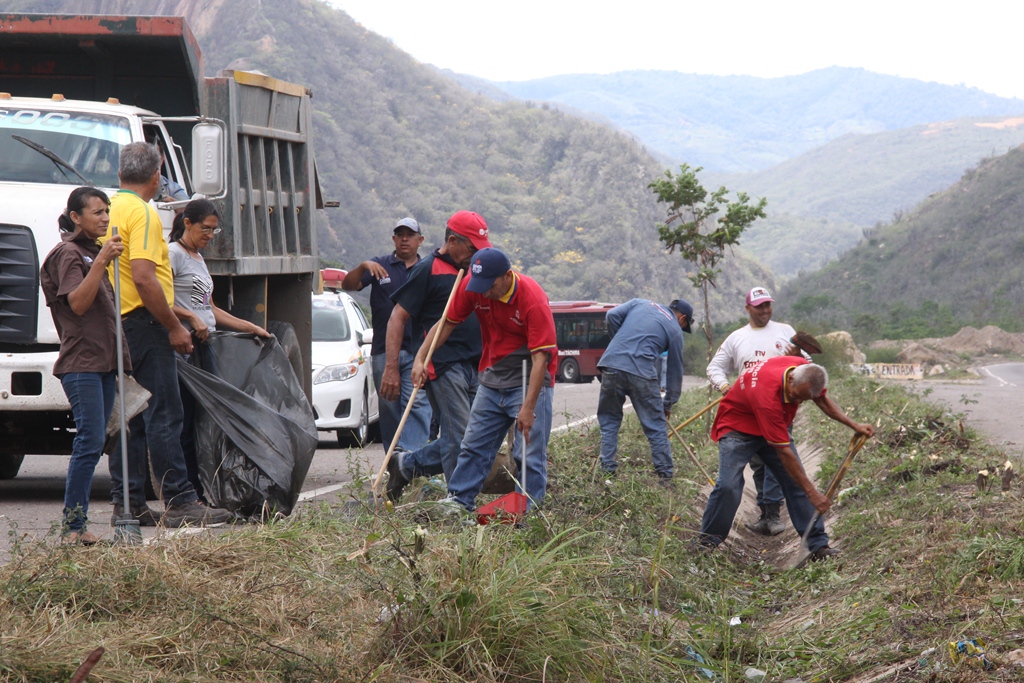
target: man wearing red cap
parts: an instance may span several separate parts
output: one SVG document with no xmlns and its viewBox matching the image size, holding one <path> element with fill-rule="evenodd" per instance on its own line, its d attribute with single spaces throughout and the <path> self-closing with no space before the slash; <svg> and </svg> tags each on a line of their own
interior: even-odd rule
<svg viewBox="0 0 1024 683">
<path fill-rule="evenodd" d="M 712 385 L 724 394 L 729 390 L 728 376 L 734 373 L 741 373 L 771 358 L 786 355 L 802 355 L 791 341 L 796 332 L 791 326 L 771 320 L 773 312 L 772 305 L 774 300 L 765 287 L 754 287 L 747 294 L 745 308 L 749 317 L 749 324 L 735 331 L 726 338 L 707 367 L 707 375 Z M 783 491 L 776 478 L 766 467 L 758 456 L 754 455 L 750 461 L 757 494 L 757 504 L 761 511 L 761 516 L 756 522 L 744 524 L 751 530 L 764 535 L 775 535 L 787 529 L 780 517 L 781 506 L 784 501 Z M 796 456 L 795 446 L 791 443 L 791 447 Z"/>
<path fill-rule="evenodd" d="M 477 365 L 481 356 L 480 326 L 475 315 L 471 315 L 452 335 L 444 346 L 436 348 L 427 371 L 426 392 L 435 415 L 439 417 L 440 431 L 439 438 L 414 451 L 395 450 L 388 465 L 389 479 L 386 492 L 392 500 L 397 499 L 406 485 L 416 476 L 428 476 L 443 473 L 449 481 L 452 475 L 478 386 Z M 472 211 L 458 211 L 447 221 L 444 245 L 420 261 L 410 272 L 406 283 L 391 296 L 395 305 L 387 326 L 386 363 L 379 392 L 386 400 L 396 400 L 400 395 L 399 359 L 406 323 L 411 319 L 421 330 L 429 330 L 441 317 L 459 271 L 468 267 L 470 260 L 478 250 L 490 247 L 488 228 L 482 216 Z"/>
</svg>

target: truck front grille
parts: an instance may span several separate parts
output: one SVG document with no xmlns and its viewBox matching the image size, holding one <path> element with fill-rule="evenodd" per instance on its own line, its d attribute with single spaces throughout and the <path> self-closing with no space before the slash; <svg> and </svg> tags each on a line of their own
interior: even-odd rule
<svg viewBox="0 0 1024 683">
<path fill-rule="evenodd" d="M 39 287 L 39 264 L 33 236 L 30 230 L 23 226 L 0 224 L 0 343 L 33 343 L 36 339 Z"/>
</svg>

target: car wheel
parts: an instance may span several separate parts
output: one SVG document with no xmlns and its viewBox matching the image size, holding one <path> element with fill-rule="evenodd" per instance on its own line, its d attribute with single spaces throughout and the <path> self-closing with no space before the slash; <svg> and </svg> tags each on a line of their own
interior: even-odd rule
<svg viewBox="0 0 1024 683">
<path fill-rule="evenodd" d="M 344 429 L 338 430 L 338 438 L 339 446 L 343 448 L 364 448 L 370 441 L 371 433 L 369 421 L 369 405 L 367 392 L 364 388 L 363 398 L 360 410 L 360 421 L 357 427 L 350 429 Z"/>
<path fill-rule="evenodd" d="M 0 480 L 8 480 L 16 477 L 24 460 L 24 454 L 0 454 Z"/>
<path fill-rule="evenodd" d="M 565 358 L 560 365 L 560 373 L 564 382 L 571 383 L 577 383 L 580 379 L 580 372 L 578 363 L 573 358 Z"/>
</svg>

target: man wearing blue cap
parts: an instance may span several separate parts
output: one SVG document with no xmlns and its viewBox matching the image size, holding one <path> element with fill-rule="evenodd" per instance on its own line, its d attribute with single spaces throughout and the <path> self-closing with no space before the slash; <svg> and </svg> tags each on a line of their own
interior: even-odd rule
<svg viewBox="0 0 1024 683">
<path fill-rule="evenodd" d="M 609 310 L 606 315 L 611 341 L 598 363 L 602 375 L 597 415 L 601 433 L 601 467 L 605 472 L 614 473 L 617 469 L 616 455 L 625 399 L 629 397 L 651 447 L 653 464 L 660 483 L 670 484 L 674 471 L 674 463 L 668 438 L 668 417 L 681 392 L 683 371 L 683 332 L 691 332 L 693 308 L 686 300 L 678 299 L 665 306 L 638 297 Z M 666 392 L 662 398 L 657 362 L 661 354 L 667 351 Z"/>
<path fill-rule="evenodd" d="M 472 510 L 507 431 L 514 424 L 524 437 L 526 478 L 529 500 L 538 505 L 546 493 L 547 469 L 547 447 L 552 421 L 552 396 L 557 364 L 557 348 L 554 322 L 546 294 L 536 281 L 512 269 L 508 257 L 499 249 L 487 248 L 476 253 L 471 260 L 470 277 L 463 281 L 453 299 L 446 319 L 435 324 L 426 337 L 413 369 L 413 382 L 421 381 L 426 374 L 424 364 L 425 350 L 434 334 L 438 335 L 438 346 L 444 344 L 453 330 L 474 313 L 479 321 L 483 350 L 479 365 L 479 385 L 454 471 L 448 482 L 448 497 L 440 503 L 451 511 Z M 529 379 L 525 397 L 522 385 L 522 369 L 525 360 Z"/>
<path fill-rule="evenodd" d="M 393 231 L 394 252 L 369 259 L 348 272 L 342 283 L 342 288 L 347 291 L 360 291 L 368 285 L 372 286 L 370 300 L 373 335 L 371 357 L 374 385 L 380 389 L 386 364 L 386 344 L 388 323 L 394 306 L 391 297 L 407 281 L 410 272 L 420 260 L 418 250 L 425 239 L 415 218 L 407 217 L 397 222 Z M 406 322 L 397 361 L 400 377 L 400 396 L 395 400 L 390 400 L 379 394 L 380 422 L 381 435 L 385 452 L 389 449 L 402 415 L 412 393 L 411 373 L 414 355 L 422 338 L 422 328 L 412 319 Z M 419 392 L 416 397 L 399 440 L 400 447 L 406 450 L 413 450 L 426 445 L 431 417 L 431 409 L 425 393 Z"/>
</svg>

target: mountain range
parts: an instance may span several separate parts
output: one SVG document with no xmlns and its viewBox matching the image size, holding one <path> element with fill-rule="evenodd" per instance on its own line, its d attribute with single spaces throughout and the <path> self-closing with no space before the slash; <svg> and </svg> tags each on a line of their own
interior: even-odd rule
<svg viewBox="0 0 1024 683">
<path fill-rule="evenodd" d="M 628 71 L 604 75 L 572 74 L 525 81 L 495 81 L 492 85 L 521 100 L 542 101 L 590 112 L 635 135 L 643 144 L 673 159 L 717 173 L 751 172 L 766 169 L 844 135 L 875 133 L 965 117 L 1024 115 L 1024 99 L 1002 98 L 967 86 L 953 86 L 874 73 L 860 68 L 832 67 L 792 76 L 769 78 L 688 74 L 672 71 Z M 467 88 L 489 95 L 489 88 L 473 88 L 479 79 L 462 81 Z"/>
<path fill-rule="evenodd" d="M 956 182 L 966 170 L 976 167 L 983 159 L 1000 155 L 1024 142 L 1024 117 L 966 118 L 865 135 L 847 135 L 766 170 L 750 174 L 710 174 L 707 182 L 712 185 L 722 184 L 769 198 L 768 219 L 754 225 L 744 239 L 744 247 L 784 281 L 802 271 L 813 271 L 857 244 L 867 229 L 911 211 L 924 199 Z"/>
<path fill-rule="evenodd" d="M 1024 145 L 986 161 L 965 173 L 957 183 L 925 200 L 918 209 L 900 217 L 898 221 L 869 232 L 860 244 L 817 272 L 790 281 L 782 292 L 780 307 L 783 314 L 807 323 L 851 330 L 862 339 L 885 338 L 915 338 L 953 334 L 963 326 L 995 324 L 1010 332 L 1024 329 L 1024 197 Z"/>
</svg>

